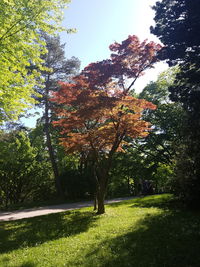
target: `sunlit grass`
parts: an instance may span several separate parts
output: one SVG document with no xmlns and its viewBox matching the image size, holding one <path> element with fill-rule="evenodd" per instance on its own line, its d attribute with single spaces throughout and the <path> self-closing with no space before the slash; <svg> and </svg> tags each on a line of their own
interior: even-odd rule
<svg viewBox="0 0 200 267">
<path fill-rule="evenodd" d="M 4 267 L 11 266 L 17 267 L 52 266 L 64 266 L 99 267 L 120 266 L 129 267 L 127 266 L 143 267 L 156 266 L 161 267 L 172 266 L 181 267 L 200 266 L 200 214 L 181 209 L 174 205 L 171 195 L 159 195 L 142 198 L 138 198 L 106 206 L 106 214 L 97 217 L 91 208 L 84 208 L 79 210 L 44 216 L 12 222 L 5 223 L 0 223 L 0 266 Z"/>
</svg>

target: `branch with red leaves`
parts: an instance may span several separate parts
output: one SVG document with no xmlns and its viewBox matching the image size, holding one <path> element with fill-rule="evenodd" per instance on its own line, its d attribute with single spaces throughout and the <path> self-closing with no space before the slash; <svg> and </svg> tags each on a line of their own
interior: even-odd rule
<svg viewBox="0 0 200 267">
<path fill-rule="evenodd" d="M 152 109 L 156 109 L 153 104 L 144 100 L 133 98 L 129 93 L 136 80 L 141 76 L 146 69 L 152 68 L 154 63 L 157 62 L 156 56 L 161 47 L 160 45 L 153 42 L 147 42 L 147 40 L 140 42 L 136 36 L 130 36 L 120 44 L 116 42 L 109 47 L 112 52 L 111 58 L 96 63 L 92 63 L 83 70 L 80 75 L 74 77 L 73 83 L 60 83 L 60 90 L 54 96 L 52 100 L 62 106 L 57 112 L 59 119 L 54 125 L 59 126 L 63 137 L 61 140 L 68 152 L 95 150 L 102 153 L 110 153 L 122 149 L 123 139 L 127 136 L 134 138 L 146 136 L 150 128 L 149 124 L 141 119 L 143 110 L 147 108 Z M 128 80 L 130 85 L 126 86 Z"/>
</svg>

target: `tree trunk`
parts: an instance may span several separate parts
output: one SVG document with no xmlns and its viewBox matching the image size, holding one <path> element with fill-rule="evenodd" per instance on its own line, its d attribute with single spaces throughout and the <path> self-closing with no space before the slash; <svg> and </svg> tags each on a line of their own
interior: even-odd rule
<svg viewBox="0 0 200 267">
<path fill-rule="evenodd" d="M 128 176 L 127 181 L 127 187 L 129 195 L 131 195 L 131 191 L 130 182 L 130 178 Z"/>
<path fill-rule="evenodd" d="M 109 157 L 103 165 L 101 161 L 101 164 L 95 166 L 95 163 L 93 166 L 94 173 L 94 177 L 96 182 L 96 190 L 97 208 L 97 214 L 101 214 L 105 213 L 105 208 L 104 203 L 106 192 L 108 185 L 109 175 L 109 171 L 111 167 L 111 159 L 113 158 Z"/>
<path fill-rule="evenodd" d="M 94 193 L 94 211 L 98 210 L 97 209 L 97 195 L 98 194 Z"/>
<path fill-rule="evenodd" d="M 105 189 L 100 187 L 98 190 L 97 195 L 97 199 L 98 205 L 97 214 L 104 214 L 105 212 L 104 200 L 105 196 Z"/>
<path fill-rule="evenodd" d="M 45 106 L 45 110 L 44 114 L 45 122 L 45 126 L 46 142 L 48 150 L 49 156 L 51 163 L 54 175 L 55 186 L 56 188 L 57 193 L 60 198 L 64 199 L 64 193 L 61 184 L 59 176 L 58 167 L 55 159 L 55 155 L 54 150 L 52 144 L 50 132 L 49 127 L 49 104 L 48 95 L 49 91 L 48 86 L 48 80 L 46 83 L 46 87 Z"/>
<path fill-rule="evenodd" d="M 104 202 L 107 188 L 108 184 L 108 170 L 104 170 L 106 169 L 102 170 L 101 169 L 100 175 L 98 177 L 97 194 L 97 202 L 98 206 L 97 210 L 97 214 L 101 214 L 105 213 L 105 209 Z"/>
</svg>

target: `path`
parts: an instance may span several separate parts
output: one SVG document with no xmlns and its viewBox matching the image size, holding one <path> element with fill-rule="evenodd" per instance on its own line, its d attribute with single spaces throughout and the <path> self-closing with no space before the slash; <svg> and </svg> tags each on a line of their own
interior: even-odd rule
<svg viewBox="0 0 200 267">
<path fill-rule="evenodd" d="M 92 201 L 89 201 L 85 202 L 80 202 L 63 204 L 48 206 L 31 209 L 27 209 L 15 211 L 7 212 L 0 212 L 0 222 L 3 221 L 10 221 L 33 217 L 55 213 L 63 212 L 69 210 L 79 209 L 83 207 L 88 207 L 93 206 L 93 202 Z M 110 200 L 105 201 L 106 204 L 115 203 L 120 202 L 124 200 L 132 199 L 134 197 L 129 197 L 125 198 L 118 198 Z"/>
</svg>

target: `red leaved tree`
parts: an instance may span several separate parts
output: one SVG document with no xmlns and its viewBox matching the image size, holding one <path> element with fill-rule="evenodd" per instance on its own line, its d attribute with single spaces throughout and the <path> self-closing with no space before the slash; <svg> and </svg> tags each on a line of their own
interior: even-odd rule
<svg viewBox="0 0 200 267">
<path fill-rule="evenodd" d="M 112 52 L 111 58 L 100 62 L 90 64 L 79 75 L 74 78 L 72 83 L 60 83 L 60 90 L 54 95 L 53 101 L 57 102 L 60 106 L 57 112 L 59 120 L 54 122 L 55 125 L 60 127 L 62 136 L 61 141 L 63 145 L 68 153 L 78 153 L 89 155 L 93 162 L 93 166 L 94 176 L 96 180 L 96 189 L 98 209 L 97 213 L 101 214 L 105 212 L 104 203 L 104 199 L 109 179 L 109 173 L 114 153 L 123 149 L 123 145 L 126 137 L 133 138 L 143 137 L 147 135 L 150 128 L 150 124 L 141 119 L 142 113 L 144 109 L 155 109 L 155 105 L 144 100 L 134 98 L 130 95 L 130 91 L 138 77 L 142 75 L 145 69 L 152 68 L 153 63 L 157 62 L 156 55 L 161 47 L 153 42 L 141 41 L 135 36 L 130 36 L 120 44 L 116 42 L 109 47 Z"/>
</svg>

